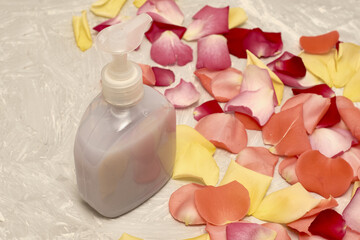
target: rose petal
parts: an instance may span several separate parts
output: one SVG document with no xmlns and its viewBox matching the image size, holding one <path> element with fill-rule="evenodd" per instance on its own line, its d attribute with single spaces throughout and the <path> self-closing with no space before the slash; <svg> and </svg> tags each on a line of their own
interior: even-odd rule
<svg viewBox="0 0 360 240">
<path fill-rule="evenodd" d="M 235 117 L 242 122 L 245 128 L 249 130 L 256 130 L 261 131 L 261 127 L 262 128 L 257 121 L 253 118 L 245 114 L 240 113 L 236 112 L 235 113 Z"/>
<path fill-rule="evenodd" d="M 186 28 L 185 27 L 169 24 L 164 23 L 160 22 L 153 21 L 153 22 L 150 28 L 145 34 L 146 38 L 152 43 L 156 41 L 161 35 L 163 32 L 169 30 L 176 34 L 179 38 L 180 39 L 182 38 L 186 30 Z"/>
<path fill-rule="evenodd" d="M 346 130 L 341 129 L 337 128 L 317 128 L 309 137 L 311 146 L 313 150 L 317 150 L 324 155 L 330 158 L 342 153 L 350 149 L 352 144 L 353 138 L 350 132 Z"/>
<path fill-rule="evenodd" d="M 266 144 L 276 145 L 274 147 L 270 148 L 270 152 L 279 155 L 290 156 L 294 156 L 298 155 L 307 150 L 311 149 L 311 147 L 304 125 L 302 110 L 303 109 L 302 105 L 298 105 L 294 107 L 280 112 L 273 115 L 262 129 L 262 134 L 265 145 Z"/>
<path fill-rule="evenodd" d="M 181 222 L 185 223 L 185 225 L 194 225 L 205 224 L 205 220 L 199 215 L 196 209 L 195 203 L 194 196 L 195 191 L 204 187 L 205 186 L 197 184 L 191 183 L 181 187 L 171 194 L 169 201 L 169 211 L 173 218 Z"/>
<path fill-rule="evenodd" d="M 121 237 L 120 236 L 119 240 L 143 240 L 143 239 L 136 237 L 133 236 L 126 233 L 123 233 Z"/>
<path fill-rule="evenodd" d="M 173 104 L 175 108 L 184 108 L 189 106 L 193 104 L 198 101 L 200 97 L 200 93 L 196 90 L 195 86 L 190 82 L 187 82 L 182 79 L 181 79 L 179 84 L 173 88 L 166 89 L 164 93 L 165 97 Z"/>
<path fill-rule="evenodd" d="M 85 51 L 91 47 L 92 45 L 92 39 L 89 26 L 88 24 L 87 15 L 86 11 L 82 11 L 82 12 L 81 16 L 73 16 L 72 21 L 73 30 L 76 42 L 81 51 Z"/>
<path fill-rule="evenodd" d="M 291 240 L 291 239 L 285 227 L 284 228 L 281 224 L 273 223 L 265 223 L 261 225 L 263 226 L 273 230 L 277 233 L 275 240 Z"/>
<path fill-rule="evenodd" d="M 357 190 L 349 203 L 345 208 L 342 214 L 345 220 L 348 227 L 357 232 L 360 233 L 360 220 L 359 216 L 360 206 L 360 189 L 357 189 Z"/>
<path fill-rule="evenodd" d="M 320 236 L 312 235 L 311 236 L 307 234 L 303 233 L 300 233 L 299 235 L 299 239 L 297 240 L 329 240 L 327 239 L 326 239 Z"/>
<path fill-rule="evenodd" d="M 320 95 L 307 93 L 303 93 L 290 98 L 285 103 L 281 108 L 281 111 L 286 110 L 302 103 L 303 107 L 303 115 L 304 125 L 308 133 L 311 134 L 314 130 L 319 122 L 323 117 L 326 113 L 331 103 L 330 99 L 324 98 Z"/>
<path fill-rule="evenodd" d="M 210 237 L 211 240 L 222 240 L 226 239 L 226 226 L 228 225 L 220 225 L 218 226 L 207 223 L 206 226 L 205 230 L 209 233 Z"/>
<path fill-rule="evenodd" d="M 335 92 L 326 84 L 320 84 L 309 88 L 301 89 L 292 89 L 293 94 L 296 95 L 303 93 L 312 93 L 320 95 L 324 97 L 325 98 L 330 98 L 335 97 Z"/>
<path fill-rule="evenodd" d="M 236 158 L 236 162 L 242 166 L 257 172 L 268 176 L 273 177 L 274 173 L 275 166 L 277 163 L 279 159 L 280 158 L 270 153 L 267 148 L 261 147 L 247 147 L 242 150 L 241 150 Z"/>
<path fill-rule="evenodd" d="M 238 120 L 232 114 L 218 113 L 214 113 L 203 118 L 199 120 L 199 121 L 195 127 L 195 129 L 216 146 L 224 149 L 232 153 L 237 153 L 247 146 L 247 134 L 245 129 L 242 123 Z"/>
<path fill-rule="evenodd" d="M 237 221 L 241 219 L 247 214 L 249 207 L 250 203 L 249 194 L 246 188 L 242 185 L 236 181 L 234 181 L 225 185 L 217 187 L 208 186 L 198 190 L 195 193 L 195 201 L 196 207 L 201 217 L 202 217 L 209 223 L 215 225 L 221 225 L 225 224 L 229 222 Z"/>
<path fill-rule="evenodd" d="M 196 69 L 194 73 L 200 81 L 205 90 L 212 96 L 214 97 L 213 93 L 212 92 L 212 88 L 211 83 L 212 85 L 212 80 L 220 71 L 209 70 L 205 68 L 200 68 L 202 69 Z"/>
<path fill-rule="evenodd" d="M 210 238 L 209 234 L 205 233 L 206 234 L 203 234 L 199 236 L 193 238 L 183 239 L 186 240 L 210 240 Z"/>
<path fill-rule="evenodd" d="M 226 43 L 226 38 L 220 35 L 209 35 L 209 36 L 202 38 L 198 40 L 197 49 L 197 60 L 196 67 L 197 69 L 202 68 L 206 68 L 210 70 L 222 70 L 231 67 L 231 61 L 228 49 Z"/>
<path fill-rule="evenodd" d="M 306 217 L 307 217 L 316 215 L 322 211 L 324 210 L 333 208 L 338 206 L 338 203 L 336 199 L 332 196 L 328 197 L 330 198 L 325 199 L 321 199 L 321 200 L 318 205 L 309 211 L 303 216 Z"/>
<path fill-rule="evenodd" d="M 193 16 L 193 21 L 188 27 L 184 35 L 184 39 L 188 41 L 197 40 L 203 37 L 213 34 L 220 34 L 228 32 L 229 7 L 217 8 L 206 5 L 199 11 Z"/>
<path fill-rule="evenodd" d="M 227 225 L 226 230 L 226 239 L 229 240 L 273 240 L 276 238 L 277 232 L 269 228 L 263 226 L 259 224 L 253 223 L 249 223 L 237 222 L 235 223 L 231 223 Z"/>
<path fill-rule="evenodd" d="M 107 20 L 101 23 L 94 27 L 92 28 L 96 31 L 99 32 L 105 28 L 107 28 L 108 27 L 122 22 L 122 20 L 120 16 L 121 15 L 119 15 L 115 17 Z"/>
<path fill-rule="evenodd" d="M 352 240 L 357 239 L 359 240 L 360 238 L 360 233 L 356 232 L 352 230 L 348 227 L 346 229 L 346 233 L 343 239 L 344 240 Z"/>
<path fill-rule="evenodd" d="M 148 0 L 137 10 L 137 15 L 139 15 L 143 13 L 146 13 L 152 17 L 154 21 L 159 22 L 170 24 L 179 25 L 183 24 L 182 23 L 184 18 L 183 14 L 178 6 L 175 1 L 171 0 Z"/>
<path fill-rule="evenodd" d="M 342 240 L 345 235 L 346 231 L 345 229 L 346 229 L 345 221 L 340 214 L 335 211 L 331 209 L 327 209 L 323 211 L 319 213 L 319 214 L 314 220 L 309 227 L 309 232 L 313 233 L 312 234 L 321 236 L 328 239 L 341 240 Z"/>
<path fill-rule="evenodd" d="M 253 216 L 261 220 L 274 222 L 277 223 L 288 223 L 296 220 L 303 216 L 306 212 L 313 208 L 318 204 L 320 200 L 312 197 L 310 193 L 306 191 L 300 183 L 296 183 L 296 184 L 280 190 L 273 192 L 265 197 L 254 214 Z"/>
<path fill-rule="evenodd" d="M 241 25 L 242 24 L 248 19 L 248 17 L 244 9 L 240 7 L 234 7 L 229 9 L 229 23 L 228 28 L 231 29 Z"/>
<path fill-rule="evenodd" d="M 142 64 L 138 63 L 142 71 L 142 77 L 143 83 L 149 86 L 154 86 L 156 81 L 154 72 L 151 66 L 146 64 Z"/>
<path fill-rule="evenodd" d="M 229 49 L 229 52 L 233 55 L 238 57 L 239 58 L 247 58 L 247 55 L 246 50 L 243 46 L 243 41 L 246 36 L 251 30 L 252 29 L 238 28 L 232 28 L 234 29 L 230 29 L 228 33 L 224 34 L 227 40 L 227 44 Z"/>
<path fill-rule="evenodd" d="M 330 105 L 327 112 L 326 113 L 319 122 L 317 126 L 318 127 L 330 127 L 340 122 L 341 118 L 336 104 L 336 97 L 332 97 L 331 99 L 330 97 Z"/>
<path fill-rule="evenodd" d="M 167 30 L 167 31 L 163 32 L 159 38 L 152 44 L 150 52 L 151 58 L 157 63 L 165 66 L 169 65 L 173 65 L 176 63 L 180 66 L 185 65 L 193 60 L 192 53 L 192 48 L 182 42 L 176 34 L 171 31 Z"/>
<path fill-rule="evenodd" d="M 274 112 L 275 108 L 273 102 L 274 90 L 266 88 L 262 88 L 255 91 L 246 91 L 242 92 L 232 99 L 226 104 L 224 108 L 225 112 L 233 111 L 242 113 L 248 115 L 252 117 L 258 122 L 260 126 L 264 126 L 266 122 L 267 122 Z M 255 103 L 254 99 L 258 99 Z"/>
<path fill-rule="evenodd" d="M 111 0 L 99 0 L 97 1 L 91 5 L 90 11 L 94 14 L 101 17 L 112 18 L 116 17 L 119 13 L 121 9 L 126 1 L 126 0 L 113 1 Z"/>
<path fill-rule="evenodd" d="M 343 95 L 351 100 L 351 101 L 355 102 L 359 102 L 360 100 L 360 93 L 359 95 L 360 89 L 360 70 L 358 70 L 351 78 L 344 88 Z"/>
<path fill-rule="evenodd" d="M 284 158 L 283 161 L 280 162 L 279 166 L 278 171 L 282 178 L 287 182 L 292 185 L 298 182 L 298 179 L 296 175 L 295 169 L 297 158 L 298 157 L 286 157 L 288 158 Z"/>
<path fill-rule="evenodd" d="M 324 54 L 329 52 L 335 45 L 338 41 L 339 39 L 339 35 L 338 31 L 332 31 L 330 32 L 316 36 L 304 36 L 300 37 L 300 45 L 304 50 L 305 52 L 313 54 Z"/>
<path fill-rule="evenodd" d="M 215 113 L 223 113 L 223 111 L 219 104 L 216 100 L 211 100 L 206 102 L 195 108 L 193 113 L 195 120 L 199 121 L 202 118 L 210 114 Z"/>
<path fill-rule="evenodd" d="M 336 101 L 341 118 L 349 129 L 353 136 L 360 140 L 360 120 L 359 122 L 360 116 L 360 109 L 354 106 L 352 102 L 348 99 L 347 98 L 342 96 L 337 96 Z"/>
<path fill-rule="evenodd" d="M 248 210 L 247 214 L 250 215 L 254 213 L 264 197 L 272 181 L 272 177 L 267 176 L 246 168 L 238 164 L 232 159 L 227 170 L 220 184 L 220 185 L 224 185 L 233 181 L 236 181 L 240 183 L 248 190 L 250 199 L 250 206 Z"/>
<path fill-rule="evenodd" d="M 156 79 L 155 86 L 168 86 L 172 84 L 175 80 L 175 76 L 172 70 L 168 69 L 161 68 L 157 67 L 152 67 L 152 69 L 154 73 L 155 79 Z"/>
<path fill-rule="evenodd" d="M 352 198 L 355 194 L 358 188 L 359 190 L 360 186 L 360 181 L 355 181 L 353 186 L 352 195 L 351 194 Z M 358 171 L 359 173 L 358 177 L 359 175 L 360 177 L 360 170 Z"/>
<path fill-rule="evenodd" d="M 317 150 L 312 150 L 302 153 L 296 163 L 296 174 L 298 178 L 300 183 L 308 190 L 319 194 L 326 198 L 330 196 L 338 197 L 344 194 L 348 189 L 352 181 L 353 177 L 353 171 L 350 165 L 346 161 L 339 157 L 335 158 L 329 158 L 323 155 Z"/>
<path fill-rule="evenodd" d="M 133 3 L 135 7 L 139 8 L 148 0 L 134 0 Z"/>
</svg>

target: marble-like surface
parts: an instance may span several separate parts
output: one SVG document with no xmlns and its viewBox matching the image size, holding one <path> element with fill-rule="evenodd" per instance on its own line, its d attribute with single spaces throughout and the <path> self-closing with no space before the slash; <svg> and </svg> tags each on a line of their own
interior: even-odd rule
<svg viewBox="0 0 360 240">
<path fill-rule="evenodd" d="M 121 217 L 114 219 L 103 218 L 92 210 L 81 200 L 77 191 L 73 157 L 73 146 L 76 130 L 83 112 L 92 99 L 101 91 L 99 81 L 101 69 L 109 57 L 100 56 L 94 47 L 84 53 L 77 48 L 73 36 L 71 21 L 72 15 L 80 15 L 81 10 L 89 10 L 92 0 L 22 0 L 10 1 L 0 0 L 0 239 L 117 239 L 124 232 L 146 239 L 183 239 L 193 237 L 204 233 L 204 226 L 186 227 L 169 216 L 167 205 L 170 194 L 185 182 L 172 180 L 155 196 L 135 210 Z M 306 0 L 300 1 L 278 0 L 237 0 L 222 1 L 178 0 L 177 2 L 185 15 L 185 26 L 190 23 L 192 15 L 206 3 L 213 6 L 242 6 L 250 17 L 243 27 L 249 28 L 259 27 L 266 31 L 281 31 L 284 43 L 284 49 L 294 53 L 299 53 L 298 39 L 302 35 L 316 35 L 336 29 L 340 32 L 341 40 L 360 44 L 360 5 L 357 0 Z M 210 99 L 192 73 L 195 67 L 196 53 L 196 43 L 189 43 L 194 50 L 194 62 L 183 67 L 170 67 L 176 74 L 176 84 L 182 78 L 188 81 L 192 81 L 202 94 L 199 104 Z M 140 50 L 130 55 L 130 59 L 149 64 L 156 65 L 149 57 L 150 44 L 145 40 Z M 217 150 L 215 157 L 223 175 L 231 158 L 236 157 L 222 150 Z M 182 124 L 195 125 L 192 115 L 193 107 L 177 111 L 177 121 Z M 249 132 L 249 146 L 262 145 L 261 135 L 255 132 Z M 268 192 L 288 186 L 277 174 Z M 129 0 L 120 14 L 131 16 L 135 14 L 136 10 Z M 94 26 L 104 20 L 88 12 L 89 26 Z M 232 57 L 234 67 L 243 70 L 246 61 Z M 339 199 L 340 212 L 349 199 L 349 192 Z M 285 91 L 285 99 L 291 95 L 288 87 Z M 92 31 L 92 36 L 96 37 L 96 33 Z"/>
</svg>

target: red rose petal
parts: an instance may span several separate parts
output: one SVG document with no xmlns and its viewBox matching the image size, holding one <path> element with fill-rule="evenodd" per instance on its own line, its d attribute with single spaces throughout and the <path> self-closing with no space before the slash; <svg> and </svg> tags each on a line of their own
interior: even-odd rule
<svg viewBox="0 0 360 240">
<path fill-rule="evenodd" d="M 335 158 L 328 158 L 320 153 L 319 151 L 313 150 L 302 153 L 296 163 L 296 174 L 298 178 L 300 183 L 308 190 L 319 194 L 326 198 L 330 196 L 338 197 L 344 194 L 348 189 L 352 181 L 353 177 L 353 171 L 350 165 L 346 161 L 339 157 Z"/>
<path fill-rule="evenodd" d="M 164 31 L 170 30 L 171 31 L 175 33 L 179 38 L 180 39 L 182 38 L 186 30 L 186 28 L 185 27 L 169 24 L 153 21 L 153 22 L 150 28 L 145 34 L 146 38 L 152 43 L 158 39 Z"/>
<path fill-rule="evenodd" d="M 262 174 L 272 177 L 274 173 L 274 169 L 279 159 L 280 158 L 270 153 L 267 148 L 261 147 L 247 147 L 240 151 L 236 159 L 236 162 L 242 166 Z"/>
<path fill-rule="evenodd" d="M 276 238 L 273 240 L 291 240 L 291 239 L 285 227 L 282 225 L 281 224 L 268 222 L 269 223 L 265 223 L 261 225 L 263 226 L 273 230 L 277 232 Z"/>
<path fill-rule="evenodd" d="M 296 78 L 301 78 L 305 76 L 306 74 L 306 69 L 304 64 L 301 58 L 286 51 L 280 56 L 280 57 L 272 62 L 274 65 L 274 69 L 279 72 L 290 76 Z M 268 66 L 272 64 L 270 63 L 269 62 Z"/>
<path fill-rule="evenodd" d="M 292 89 L 293 94 L 296 95 L 303 93 L 312 93 L 320 95 L 326 98 L 331 98 L 335 96 L 335 92 L 326 84 L 321 84 L 309 88 L 301 89 Z"/>
<path fill-rule="evenodd" d="M 360 188 L 358 188 L 355 193 L 348 205 L 345 208 L 342 214 L 345 220 L 347 225 L 353 230 L 359 233 L 360 233 L 360 220 L 359 216 L 360 208 Z"/>
<path fill-rule="evenodd" d="M 225 224 L 229 222 L 237 221 L 245 217 L 248 211 L 250 205 L 250 201 L 249 194 L 247 190 L 243 185 L 236 181 L 234 181 L 227 184 L 218 187 L 208 186 L 198 190 L 195 193 L 195 204 L 198 211 L 201 217 L 211 224 L 216 225 L 221 225 Z"/>
<path fill-rule="evenodd" d="M 188 27 L 186 33 L 185 31 L 184 39 L 188 41 L 198 40 L 203 37 L 213 34 L 220 34 L 228 32 L 228 23 L 229 7 L 217 8 L 206 5 L 199 11 L 193 16 L 193 21 Z"/>
<path fill-rule="evenodd" d="M 182 42 L 176 34 L 171 31 L 167 30 L 167 31 L 163 32 L 159 38 L 152 44 L 150 52 L 151 58 L 156 62 L 164 66 L 170 65 L 174 65 L 176 62 L 180 66 L 186 65 L 187 63 L 191 62 L 193 58 L 192 55 L 192 48 Z"/>
<path fill-rule="evenodd" d="M 226 38 L 220 35 L 209 35 L 209 36 L 199 39 L 197 45 L 197 60 L 196 67 L 197 69 L 202 68 L 206 68 L 210 70 L 222 70 L 231 67 L 231 61 L 228 49 L 226 43 Z"/>
<path fill-rule="evenodd" d="M 247 58 L 247 55 L 246 50 L 243 46 L 243 40 L 246 36 L 251 30 L 250 29 L 238 28 L 232 28 L 234 29 L 230 29 L 228 33 L 224 34 L 227 40 L 227 44 L 229 49 L 229 52 L 233 55 L 238 57 L 239 58 Z"/>
<path fill-rule="evenodd" d="M 179 25 L 183 24 L 182 23 L 184 18 L 183 14 L 178 6 L 175 1 L 171 0 L 148 0 L 137 10 L 137 15 L 139 15 L 143 13 L 146 13 L 151 16 L 154 21 L 170 24 Z"/>
<path fill-rule="evenodd" d="M 327 209 L 319 213 L 319 214 L 314 220 L 309 227 L 309 232 L 313 233 L 312 234 L 321 236 L 328 239 L 341 240 L 342 240 L 345 235 L 346 231 L 345 229 L 346 229 L 345 221 L 340 214 L 335 211 L 331 209 Z"/>
<path fill-rule="evenodd" d="M 151 66 L 150 65 L 142 64 L 139 63 L 139 65 L 142 71 L 142 75 L 143 83 L 149 86 L 154 86 L 156 81 L 154 72 Z"/>
<path fill-rule="evenodd" d="M 119 16 L 121 15 L 119 15 L 115 17 L 107 20 L 101 23 L 94 27 L 92 28 L 96 31 L 99 32 L 104 29 L 115 24 L 121 23 L 122 21 L 121 17 Z"/>
<path fill-rule="evenodd" d="M 166 89 L 164 93 L 165 97 L 173 104 L 175 108 L 184 108 L 189 106 L 193 104 L 198 101 L 200 97 L 200 93 L 196 90 L 195 86 L 190 82 L 187 82 L 182 79 L 181 79 L 180 83 L 176 86 L 174 88 Z"/>
<path fill-rule="evenodd" d="M 174 192 L 170 197 L 169 202 L 169 211 L 172 216 L 178 221 L 183 222 L 187 225 L 194 225 L 205 224 L 205 220 L 199 215 L 196 209 L 195 202 L 194 193 L 198 190 L 203 188 L 205 186 L 193 183 L 191 183 L 181 187 Z"/>
<path fill-rule="evenodd" d="M 330 51 L 335 46 L 339 39 L 339 34 L 337 31 L 333 31 L 322 35 L 314 36 L 302 36 L 300 39 L 300 45 L 304 50 L 305 52 L 313 54 L 324 54 Z"/>
<path fill-rule="evenodd" d="M 199 121 L 202 118 L 210 114 L 215 113 L 223 113 L 223 111 L 219 104 L 216 100 L 211 100 L 206 102 L 195 108 L 193 113 L 195 120 Z"/>
<path fill-rule="evenodd" d="M 282 160 L 279 165 L 278 171 L 281 177 L 287 182 L 292 185 L 298 182 L 298 179 L 296 175 L 295 168 L 297 160 L 297 157 L 287 157 Z"/>
<path fill-rule="evenodd" d="M 330 97 L 330 105 L 327 112 L 326 113 L 319 122 L 317 126 L 318 127 L 330 127 L 340 122 L 341 118 L 336 104 L 336 97 L 332 97 L 331 99 Z"/>
<path fill-rule="evenodd" d="M 257 240 L 270 239 L 274 239 L 276 235 L 276 231 L 256 223 L 255 223 L 234 222 L 236 223 L 231 223 L 227 225 L 226 230 L 226 239 L 229 240 Z"/>
<path fill-rule="evenodd" d="M 195 127 L 195 129 L 216 146 L 224 149 L 232 153 L 237 153 L 247 146 L 247 134 L 245 129 L 242 123 L 231 114 L 221 113 L 213 113 L 215 114 L 208 115 L 199 120 L 199 121 Z"/>
<path fill-rule="evenodd" d="M 256 130 L 261 131 L 262 128 L 256 120 L 250 116 L 241 113 L 235 112 L 235 117 L 241 121 L 246 129 L 251 130 Z"/>
<path fill-rule="evenodd" d="M 172 70 L 168 69 L 161 68 L 157 67 L 152 67 L 153 73 L 154 71 L 155 79 L 156 79 L 155 86 L 168 86 L 172 84 L 175 80 L 175 76 Z"/>
</svg>

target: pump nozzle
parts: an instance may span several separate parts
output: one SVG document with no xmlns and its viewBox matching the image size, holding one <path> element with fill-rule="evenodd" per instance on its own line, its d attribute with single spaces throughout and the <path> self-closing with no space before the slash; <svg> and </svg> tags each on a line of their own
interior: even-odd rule
<svg viewBox="0 0 360 240">
<path fill-rule="evenodd" d="M 117 24 L 104 29 L 99 33 L 96 39 L 96 45 L 98 49 L 113 55 L 113 61 L 106 65 L 102 71 L 102 79 L 103 95 L 106 101 L 114 105 L 123 106 L 127 106 L 135 104 L 143 96 L 142 75 L 141 68 L 136 64 L 127 60 L 127 53 L 128 53 L 134 50 L 141 44 L 144 34 L 149 28 L 152 21 L 151 17 L 146 14 L 142 14 L 124 23 Z"/>
</svg>

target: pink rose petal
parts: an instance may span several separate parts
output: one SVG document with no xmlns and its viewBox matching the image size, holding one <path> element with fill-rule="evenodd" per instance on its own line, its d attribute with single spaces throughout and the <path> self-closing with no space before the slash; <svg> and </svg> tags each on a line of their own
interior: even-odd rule
<svg viewBox="0 0 360 240">
<path fill-rule="evenodd" d="M 350 149 L 352 144 L 353 138 L 350 132 L 346 130 L 337 128 L 319 128 L 314 130 L 314 131 L 309 137 L 311 146 L 313 150 L 317 150 L 324 155 L 328 157 L 333 157 L 338 155 Z"/>
<path fill-rule="evenodd" d="M 267 88 L 262 88 L 256 91 L 246 91 L 242 92 L 232 99 L 226 104 L 224 108 L 225 112 L 233 111 L 242 113 L 248 115 L 252 117 L 258 122 L 260 126 L 264 126 L 266 122 L 267 122 L 274 112 L 274 106 L 273 102 L 274 90 Z M 256 101 L 253 100 L 256 99 Z"/>
<path fill-rule="evenodd" d="M 291 240 L 291 239 L 285 227 L 282 225 L 281 224 L 268 222 L 269 223 L 265 223 L 261 225 L 277 232 L 276 238 L 273 240 Z"/>
<path fill-rule="evenodd" d="M 326 239 L 320 236 L 313 235 L 309 235 L 305 233 L 300 233 L 299 235 L 299 239 L 297 240 L 329 240 L 327 239 Z"/>
<path fill-rule="evenodd" d="M 199 215 L 196 209 L 195 203 L 194 196 L 195 191 L 204 187 L 204 186 L 195 183 L 191 183 L 181 187 L 171 194 L 169 201 L 169 211 L 172 216 L 178 221 L 183 222 L 187 225 L 194 225 L 205 224 L 205 220 Z"/>
<path fill-rule="evenodd" d="M 279 159 L 279 157 L 272 154 L 266 148 L 262 147 L 247 147 L 242 150 L 239 153 L 236 159 L 236 162 L 242 166 L 252 170 L 268 176 L 273 177 L 275 165 L 276 165 Z"/>
<path fill-rule="evenodd" d="M 156 81 L 155 76 L 155 75 L 151 66 L 150 65 L 142 64 L 139 63 L 139 65 L 142 71 L 142 75 L 143 83 L 149 86 L 154 86 Z"/>
<path fill-rule="evenodd" d="M 240 58 L 247 58 L 246 50 L 248 50 L 258 57 L 267 57 L 274 56 L 280 52 L 281 52 L 283 44 L 281 37 L 281 33 L 277 33 L 263 32 L 260 28 L 251 29 L 247 29 L 236 28 L 228 30 L 230 31 L 224 35 L 228 40 L 227 44 L 229 48 L 230 53 Z"/>
<path fill-rule="evenodd" d="M 217 101 L 215 100 L 211 100 L 206 102 L 195 108 L 193 113 L 194 117 L 194 119 L 198 121 L 202 118 L 210 114 L 215 113 L 223 113 L 223 111 L 221 107 Z"/>
<path fill-rule="evenodd" d="M 326 84 L 321 84 L 309 88 L 301 89 L 292 89 L 293 94 L 296 95 L 303 93 L 312 93 L 320 95 L 326 98 L 330 98 L 335 96 L 335 92 Z"/>
<path fill-rule="evenodd" d="M 346 229 L 346 233 L 343 239 L 344 240 L 360 240 L 360 233 L 357 232 L 352 230 L 348 227 Z"/>
<path fill-rule="evenodd" d="M 226 228 L 226 239 L 229 240 L 256 240 L 271 239 L 275 239 L 276 235 L 275 231 L 263 226 L 259 224 L 253 223 L 235 222 L 233 223 L 229 223 Z"/>
<path fill-rule="evenodd" d="M 156 79 L 155 86 L 168 86 L 172 84 L 175 80 L 175 76 L 172 70 L 168 69 L 161 68 L 157 67 L 152 67 L 153 73 L 154 71 L 155 79 Z"/>
<path fill-rule="evenodd" d="M 222 240 L 226 239 L 226 225 L 220 225 L 218 226 L 207 223 L 206 226 L 205 230 L 209 233 L 210 237 L 211 240 Z"/>
<path fill-rule="evenodd" d="M 119 15 L 115 17 L 107 20 L 101 23 L 94 27 L 93 28 L 95 31 L 99 32 L 105 28 L 106 28 L 115 24 L 121 23 L 122 21 L 121 17 Z"/>
<path fill-rule="evenodd" d="M 209 36 L 202 38 L 198 40 L 197 49 L 197 60 L 196 67 L 197 69 L 202 68 L 206 68 L 210 70 L 222 70 L 231 67 L 231 61 L 228 49 L 226 43 L 226 38 L 220 35 L 209 35 Z"/>
<path fill-rule="evenodd" d="M 143 13 L 146 13 L 152 17 L 154 21 L 170 24 L 179 25 L 181 25 L 183 21 L 184 17 L 184 16 L 180 9 L 174 0 L 148 0 L 137 10 L 137 15 L 139 15 Z"/>
<path fill-rule="evenodd" d="M 146 38 L 152 43 L 158 39 L 164 31 L 170 30 L 171 31 L 178 35 L 178 36 L 180 40 L 183 36 L 186 30 L 186 28 L 185 27 L 169 24 L 158 22 L 154 21 L 151 26 L 149 30 L 145 33 Z"/>
<path fill-rule="evenodd" d="M 184 108 L 189 106 L 193 104 L 198 101 L 200 97 L 200 93 L 196 90 L 195 86 L 190 82 L 187 82 L 182 79 L 181 79 L 180 83 L 176 86 L 174 88 L 166 89 L 164 94 L 169 101 L 173 104 L 175 108 Z"/>
<path fill-rule="evenodd" d="M 358 188 L 355 193 L 348 205 L 345 208 L 342 214 L 345 220 L 348 227 L 357 232 L 360 233 L 360 219 L 359 215 L 360 211 L 360 188 Z"/>
<path fill-rule="evenodd" d="M 203 37 L 213 34 L 220 34 L 228 32 L 228 23 L 229 7 L 217 8 L 206 5 L 199 11 L 193 16 L 193 21 L 188 27 L 186 33 L 185 31 L 184 39 L 188 41 L 198 40 Z"/>
<path fill-rule="evenodd" d="M 341 118 L 336 104 L 336 97 L 332 97 L 331 99 L 330 97 L 330 105 L 328 110 L 326 113 L 319 122 L 317 126 L 318 127 L 330 127 L 340 122 Z"/>
<path fill-rule="evenodd" d="M 342 240 L 345 235 L 346 231 L 345 229 L 346 229 L 345 221 L 340 214 L 335 211 L 331 209 L 327 209 L 319 213 L 319 214 L 314 220 L 309 227 L 309 230 L 312 234 L 321 236 L 322 237 L 329 239 L 340 240 Z"/>
<path fill-rule="evenodd" d="M 298 182 L 298 179 L 296 175 L 295 168 L 297 160 L 297 157 L 286 157 L 288 158 L 284 158 L 283 161 L 280 162 L 279 166 L 278 171 L 281 177 L 287 182 L 292 185 Z"/>
<path fill-rule="evenodd" d="M 215 114 L 208 115 L 201 119 L 199 121 L 195 127 L 195 129 L 216 146 L 224 149 L 232 153 L 237 153 L 246 147 L 247 143 L 247 134 L 245 129 L 242 123 L 231 114 L 221 113 L 213 113 Z"/>
<path fill-rule="evenodd" d="M 174 65 L 176 63 L 180 66 L 185 65 L 193 60 L 192 53 L 192 48 L 182 42 L 176 34 L 171 31 L 167 30 L 167 31 L 163 32 L 159 38 L 152 44 L 150 52 L 151 58 L 156 62 L 164 66 L 170 65 Z"/>
</svg>

